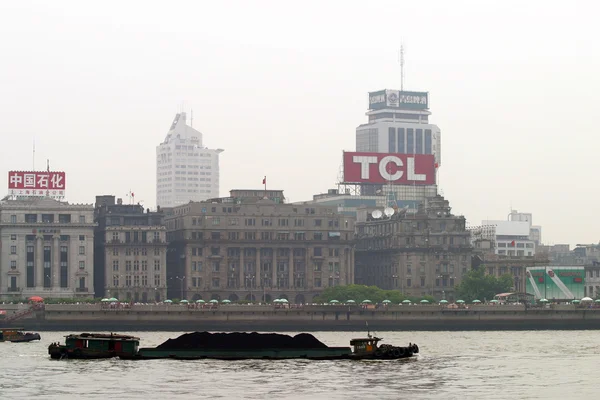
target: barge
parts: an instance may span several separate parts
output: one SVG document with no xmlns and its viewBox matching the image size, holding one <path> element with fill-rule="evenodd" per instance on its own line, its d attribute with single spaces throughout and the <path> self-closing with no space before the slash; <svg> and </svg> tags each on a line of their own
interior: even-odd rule
<svg viewBox="0 0 600 400">
<path fill-rule="evenodd" d="M 41 340 L 39 333 L 25 332 L 23 328 L 0 328 L 0 342 L 30 342 L 36 340 Z"/>
</svg>

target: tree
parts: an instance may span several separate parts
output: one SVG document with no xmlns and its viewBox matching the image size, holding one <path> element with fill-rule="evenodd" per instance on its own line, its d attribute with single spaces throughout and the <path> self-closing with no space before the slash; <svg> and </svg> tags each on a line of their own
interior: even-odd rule
<svg viewBox="0 0 600 400">
<path fill-rule="evenodd" d="M 364 300 L 370 300 L 375 303 L 379 303 L 384 300 L 388 300 L 397 305 L 407 298 L 414 302 L 417 302 L 424 298 L 432 302 L 434 301 L 431 296 L 410 298 L 406 296 L 398 290 L 385 290 L 375 286 L 358 285 L 354 284 L 352 285 L 328 287 L 315 299 L 315 302 L 328 302 L 332 300 L 337 300 L 341 302 L 345 302 L 348 300 L 353 300 L 358 303 L 362 302 Z"/>
<path fill-rule="evenodd" d="M 477 299 L 482 301 L 491 299 L 497 294 L 510 291 L 513 287 L 513 278 L 509 275 L 505 275 L 498 277 L 490 275 L 485 275 L 484 266 L 470 271 L 463 278 L 462 282 L 456 287 L 456 292 L 459 298 L 468 302 Z"/>
</svg>

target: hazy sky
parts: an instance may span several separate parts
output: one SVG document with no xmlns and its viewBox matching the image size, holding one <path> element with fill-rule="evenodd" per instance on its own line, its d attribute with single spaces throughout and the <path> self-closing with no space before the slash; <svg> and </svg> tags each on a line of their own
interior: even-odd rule
<svg viewBox="0 0 600 400">
<path fill-rule="evenodd" d="M 16 1 L 0 2 L 0 131 L 4 140 L 0 156 L 0 187 L 7 188 L 7 171 L 32 169 L 32 140 L 36 140 L 36 168 L 43 168 L 48 157 L 53 170 L 67 171 L 68 201 L 93 203 L 95 194 L 125 195 L 131 189 L 146 206 L 155 207 L 155 148 L 164 138 L 176 111 L 194 109 L 194 127 L 203 132 L 206 146 L 226 149 L 221 155 L 221 196 L 233 188 L 260 188 L 262 177 L 267 174 L 269 187 L 284 189 L 289 200 L 302 201 L 335 186 L 341 166 L 342 151 L 355 149 L 355 128 L 366 121 L 367 91 L 399 88 L 400 78 L 397 52 L 402 41 L 406 49 L 405 89 L 430 92 L 431 121 L 442 129 L 441 189 L 457 214 L 464 214 L 472 225 L 484 219 L 505 219 L 511 208 L 533 213 L 534 224 L 542 224 L 545 243 L 597 243 L 600 238 L 597 119 L 600 61 L 600 30 L 597 20 L 599 6 L 591 1 L 249 1 Z"/>
</svg>

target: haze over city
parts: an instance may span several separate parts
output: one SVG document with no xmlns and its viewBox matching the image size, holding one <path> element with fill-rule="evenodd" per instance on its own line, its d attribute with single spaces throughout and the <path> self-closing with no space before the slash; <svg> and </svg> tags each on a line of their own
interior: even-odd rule
<svg viewBox="0 0 600 400">
<path fill-rule="evenodd" d="M 400 88 L 399 45 L 405 45 L 405 90 L 429 91 L 431 121 L 442 129 L 443 162 L 439 172 L 439 188 L 457 214 L 464 214 L 472 226 L 486 219 L 505 219 L 511 208 L 533 213 L 534 224 L 542 226 L 544 243 L 597 243 L 600 218 L 595 211 L 597 190 L 595 111 L 600 83 L 595 77 L 600 61 L 594 2 L 422 2 L 387 1 L 363 3 L 306 1 L 301 3 L 268 1 L 178 2 L 105 1 L 98 7 L 75 1 L 36 2 L 21 1 L 2 4 L 0 14 L 1 49 L 5 56 L 0 68 L 0 130 L 5 140 L 0 161 L 0 188 L 7 188 L 7 171 L 33 169 L 32 145 L 35 139 L 35 169 L 45 169 L 48 158 L 52 170 L 67 171 L 67 201 L 92 204 L 96 194 L 113 194 L 125 198 L 130 189 L 145 206 L 155 208 L 156 146 L 163 140 L 177 111 L 193 112 L 193 127 L 203 132 L 206 147 L 226 149 L 220 156 L 220 195 L 234 188 L 261 188 L 265 174 L 270 188 L 284 190 L 289 201 L 311 200 L 312 195 L 336 187 L 344 150 L 355 150 L 355 128 L 366 121 L 368 91 Z"/>
</svg>

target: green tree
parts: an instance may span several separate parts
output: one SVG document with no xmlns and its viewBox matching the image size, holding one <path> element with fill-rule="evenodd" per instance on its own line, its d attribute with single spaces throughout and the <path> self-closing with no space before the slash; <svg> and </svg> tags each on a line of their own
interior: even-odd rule
<svg viewBox="0 0 600 400">
<path fill-rule="evenodd" d="M 414 302 L 418 302 L 423 299 L 426 299 L 433 303 L 434 299 L 430 296 L 420 297 L 408 297 L 406 296 L 398 290 L 385 290 L 375 286 L 358 285 L 354 284 L 352 285 L 328 287 L 319 296 L 315 298 L 315 302 L 321 302 L 325 303 L 333 300 L 337 300 L 341 302 L 345 302 L 348 300 L 353 300 L 358 303 L 362 302 L 364 300 L 370 300 L 375 303 L 380 303 L 384 300 L 389 300 L 394 304 L 398 304 L 407 298 Z"/>
<path fill-rule="evenodd" d="M 470 271 L 464 276 L 462 281 L 456 288 L 457 296 L 463 300 L 470 302 L 475 299 L 483 301 L 486 300 L 490 300 L 497 294 L 510 291 L 513 287 L 513 278 L 509 275 L 505 275 L 498 277 L 490 275 L 486 275 L 483 266 L 481 267 Z"/>
</svg>

